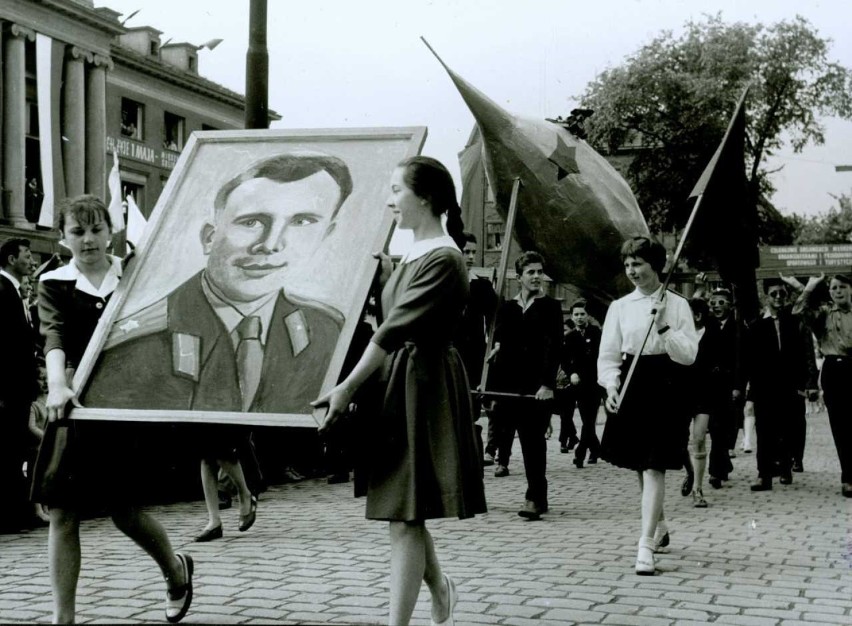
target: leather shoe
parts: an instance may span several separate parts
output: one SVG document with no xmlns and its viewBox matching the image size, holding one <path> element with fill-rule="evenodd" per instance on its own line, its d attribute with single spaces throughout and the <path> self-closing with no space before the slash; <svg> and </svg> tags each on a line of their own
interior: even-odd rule
<svg viewBox="0 0 852 626">
<path fill-rule="evenodd" d="M 528 520 L 533 521 L 541 519 L 541 510 L 536 503 L 530 500 L 527 500 L 524 506 L 518 513 L 519 516 L 523 517 Z"/>
<path fill-rule="evenodd" d="M 715 489 L 721 489 L 722 487 L 722 478 L 710 477 L 708 481 L 709 484 Z"/>
<path fill-rule="evenodd" d="M 506 466 L 499 463 L 495 469 L 494 476 L 497 477 L 504 477 L 510 475 L 509 468 Z"/>
<path fill-rule="evenodd" d="M 598 462 L 598 458 L 593 456 L 590 456 L 588 459 L 588 464 L 595 464 Z"/>
<path fill-rule="evenodd" d="M 841 489 L 843 497 L 848 497 L 852 498 L 852 483 L 842 483 L 842 489 Z"/>
<path fill-rule="evenodd" d="M 185 580 L 184 584 L 173 589 L 167 590 L 166 605 L 165 613 L 167 621 L 171 623 L 177 623 L 185 616 L 189 609 L 193 598 L 193 589 L 192 580 L 194 568 L 194 564 L 191 556 L 187 554 L 177 553 L 176 556 L 180 561 L 184 571 Z"/>
<path fill-rule="evenodd" d="M 793 481 L 791 472 L 788 468 L 788 470 L 783 470 L 779 479 L 779 482 L 784 485 L 792 484 Z"/>
<path fill-rule="evenodd" d="M 560 453 L 568 453 L 570 452 L 570 448 L 567 445 L 563 444 L 560 447 Z"/>
<path fill-rule="evenodd" d="M 575 437 L 570 437 L 567 446 L 569 451 L 574 449 L 575 447 L 579 442 L 579 438 Z"/>
<path fill-rule="evenodd" d="M 222 538 L 223 536 L 223 530 L 221 525 L 205 530 L 194 539 L 195 542 L 207 542 Z"/>
<path fill-rule="evenodd" d="M 760 478 L 750 486 L 751 491 L 761 491 L 772 490 L 772 480 L 768 478 Z"/>
<path fill-rule="evenodd" d="M 240 515 L 239 531 L 244 532 L 250 529 L 254 524 L 256 520 L 257 505 L 258 501 L 256 496 L 252 493 L 250 503 L 250 511 L 246 516 Z"/>
<path fill-rule="evenodd" d="M 578 469 L 582 469 L 584 466 L 584 462 L 583 460 L 579 458 L 574 458 L 573 463 Z"/>
<path fill-rule="evenodd" d="M 799 461 L 794 461 L 792 467 L 792 471 L 798 473 L 802 473 L 804 470 L 802 461 L 798 460 Z"/>
</svg>

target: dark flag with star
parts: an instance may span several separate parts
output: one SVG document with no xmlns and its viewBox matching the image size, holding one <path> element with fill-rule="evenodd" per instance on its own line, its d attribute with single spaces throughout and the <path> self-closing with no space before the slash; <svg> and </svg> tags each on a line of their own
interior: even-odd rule
<svg viewBox="0 0 852 626">
<path fill-rule="evenodd" d="M 755 270 L 759 264 L 758 245 L 756 229 L 757 220 L 756 197 L 750 191 L 745 171 L 745 146 L 746 130 L 745 103 L 748 92 L 746 87 L 735 109 L 724 137 L 688 198 L 694 199 L 692 223 L 686 246 L 692 257 L 701 258 L 713 264 L 723 281 L 732 287 L 740 319 L 751 320 L 758 314 L 759 306 Z"/>
<path fill-rule="evenodd" d="M 547 274 L 556 282 L 572 284 L 588 296 L 606 304 L 629 289 L 618 250 L 624 239 L 634 235 L 647 235 L 649 231 L 633 194 L 625 180 L 609 163 L 582 139 L 571 132 L 562 124 L 540 119 L 529 119 L 512 115 L 452 71 L 442 63 L 475 118 L 481 137 L 479 146 L 470 143 L 463 154 L 463 177 L 479 156 L 486 173 L 488 185 L 493 192 L 496 210 L 506 219 L 514 181 L 520 181 L 514 236 L 524 250 L 536 249 L 545 256 Z"/>
</svg>

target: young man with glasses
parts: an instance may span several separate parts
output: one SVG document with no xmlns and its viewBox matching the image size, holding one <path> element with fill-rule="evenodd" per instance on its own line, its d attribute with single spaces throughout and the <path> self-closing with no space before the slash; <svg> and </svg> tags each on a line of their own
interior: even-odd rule
<svg viewBox="0 0 852 626">
<path fill-rule="evenodd" d="M 792 483 L 793 447 L 797 431 L 805 420 L 805 397 L 817 397 L 815 354 L 810 334 L 804 328 L 799 317 L 792 314 L 787 306 L 788 293 L 786 285 L 778 279 L 766 279 L 762 285 L 766 298 L 766 307 L 763 313 L 750 327 L 749 340 L 749 401 L 753 403 L 758 444 L 757 453 L 758 480 L 751 487 L 752 491 L 772 490 L 772 479 L 777 474 L 784 485 Z"/>
</svg>

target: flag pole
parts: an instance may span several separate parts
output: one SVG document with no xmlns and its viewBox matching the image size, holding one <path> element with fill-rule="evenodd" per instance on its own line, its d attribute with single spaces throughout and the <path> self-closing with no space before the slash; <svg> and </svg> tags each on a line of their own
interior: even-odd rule
<svg viewBox="0 0 852 626">
<path fill-rule="evenodd" d="M 508 265 L 508 259 L 511 246 L 511 240 L 517 213 L 518 198 L 521 182 L 520 178 L 514 178 L 505 227 L 505 234 L 495 290 L 499 300 L 502 296 Z M 490 362 L 488 358 L 492 349 L 497 316 L 496 312 L 492 318 L 487 339 L 485 355 L 485 361 L 483 365 L 481 380 L 478 389 L 480 394 L 486 395 L 491 392 L 485 391 L 489 370 Z"/>
<path fill-rule="evenodd" d="M 689 197 L 697 197 L 696 203 L 690 215 L 670 264 L 670 269 L 663 283 L 661 293 L 661 300 L 665 297 L 666 291 L 673 275 L 686 241 L 688 237 L 704 196 L 704 192 L 709 184 L 728 141 L 737 118 L 743 109 L 746 98 L 750 89 L 750 82 L 743 91 L 734 110 L 723 138 L 714 154 Z M 652 318 L 641 347 L 632 362 L 619 393 L 618 403 L 621 404 L 632 379 L 635 368 L 650 335 L 656 315 L 656 309 L 652 309 Z"/>
</svg>

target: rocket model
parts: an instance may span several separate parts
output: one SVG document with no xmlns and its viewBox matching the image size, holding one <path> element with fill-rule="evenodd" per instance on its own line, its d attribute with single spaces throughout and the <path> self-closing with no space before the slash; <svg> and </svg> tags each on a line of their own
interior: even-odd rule
<svg viewBox="0 0 852 626">
<path fill-rule="evenodd" d="M 497 209 L 505 219 L 515 178 L 521 181 L 514 234 L 523 249 L 536 249 L 546 257 L 548 274 L 556 281 L 574 285 L 588 295 L 606 303 L 630 290 L 619 254 L 620 245 L 626 237 L 649 234 L 648 226 L 627 183 L 615 169 L 583 140 L 573 135 L 556 123 L 511 115 L 455 73 L 439 58 L 475 118 L 481 134 L 486 174 L 495 196 Z"/>
</svg>

